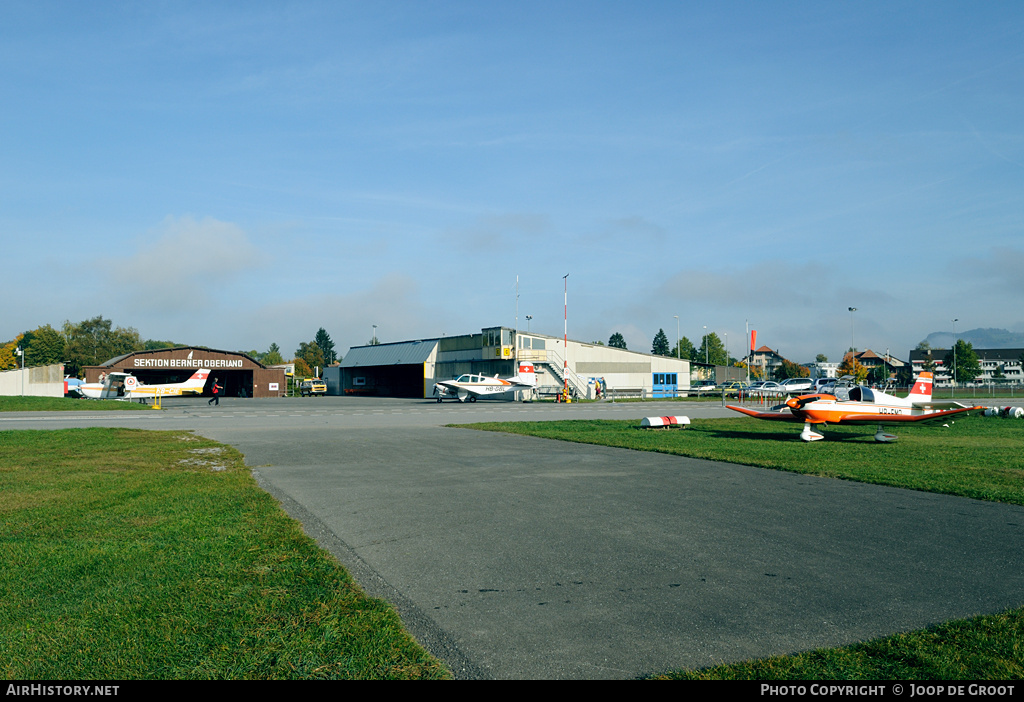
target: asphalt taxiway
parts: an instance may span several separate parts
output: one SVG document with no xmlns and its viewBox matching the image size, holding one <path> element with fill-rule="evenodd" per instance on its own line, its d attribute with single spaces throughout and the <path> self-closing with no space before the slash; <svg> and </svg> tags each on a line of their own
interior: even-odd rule
<svg viewBox="0 0 1024 702">
<path fill-rule="evenodd" d="M 332 551 L 369 593 L 395 604 L 411 632 L 463 678 L 625 678 L 852 642 L 1024 604 L 1024 508 L 700 460 L 445 427 L 449 423 L 580 418 L 626 418 L 683 413 L 694 419 L 733 415 L 716 403 L 460 404 L 368 398 L 309 398 L 289 400 L 224 400 L 219 408 L 186 399 L 159 412 L 20 413 L 0 415 L 0 429 L 117 426 L 188 429 L 239 448 L 261 482 L 325 549 Z"/>
</svg>

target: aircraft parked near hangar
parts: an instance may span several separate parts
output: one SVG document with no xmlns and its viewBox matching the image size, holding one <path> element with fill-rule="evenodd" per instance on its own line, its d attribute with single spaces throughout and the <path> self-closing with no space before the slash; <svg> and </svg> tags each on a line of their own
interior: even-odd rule
<svg viewBox="0 0 1024 702">
<path fill-rule="evenodd" d="M 479 398 L 484 398 L 523 389 L 533 389 L 537 386 L 534 365 L 524 362 L 519 364 L 519 371 L 517 375 L 506 379 L 500 379 L 497 375 L 489 377 L 478 374 L 464 374 L 454 380 L 437 382 L 434 386 L 434 393 L 439 403 L 444 399 L 448 398 L 457 399 L 461 402 L 474 402 Z"/>
<path fill-rule="evenodd" d="M 826 393 L 804 395 L 792 398 L 768 412 L 759 412 L 748 408 L 728 405 L 729 409 L 760 419 L 805 423 L 800 438 L 808 442 L 823 439 L 820 429 L 829 423 L 858 425 L 877 424 L 876 442 L 894 442 L 898 437 L 883 430 L 885 424 L 932 421 L 982 408 L 978 406 L 970 406 L 950 400 L 935 402 L 931 400 L 933 379 L 932 372 L 922 372 L 916 379 L 907 397 L 902 398 L 855 384 L 852 376 L 844 376 Z"/>
<path fill-rule="evenodd" d="M 207 368 L 198 369 L 186 382 L 152 385 L 143 385 L 133 375 L 121 372 L 111 372 L 100 383 L 86 383 L 79 386 L 79 390 L 85 397 L 95 399 L 110 399 L 125 400 L 153 398 L 159 395 L 163 397 L 191 394 L 201 394 L 211 370 Z"/>
</svg>

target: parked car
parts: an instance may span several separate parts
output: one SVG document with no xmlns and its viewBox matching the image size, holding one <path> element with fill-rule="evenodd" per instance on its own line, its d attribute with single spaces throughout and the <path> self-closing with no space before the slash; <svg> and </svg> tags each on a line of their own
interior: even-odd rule
<svg viewBox="0 0 1024 702">
<path fill-rule="evenodd" d="M 763 397 L 780 397 L 786 394 L 786 391 L 780 383 L 773 381 L 764 381 L 751 393 Z"/>
<path fill-rule="evenodd" d="M 820 378 L 815 381 L 812 391 L 814 393 L 827 393 L 827 388 L 834 385 L 838 378 Z"/>
<path fill-rule="evenodd" d="M 781 385 L 787 394 L 809 394 L 813 391 L 814 383 L 810 378 L 790 378 L 783 381 Z"/>
<path fill-rule="evenodd" d="M 326 384 L 322 379 L 316 378 L 304 379 L 300 385 L 300 396 L 324 396 L 327 392 L 327 388 Z"/>
<path fill-rule="evenodd" d="M 741 381 L 731 381 L 724 384 L 721 388 L 725 395 L 734 397 L 742 392 L 745 395 L 750 394 L 751 388 L 749 384 Z"/>
<path fill-rule="evenodd" d="M 698 394 L 708 394 L 714 392 L 718 389 L 716 383 L 711 380 L 701 380 L 692 384 L 690 390 Z"/>
</svg>

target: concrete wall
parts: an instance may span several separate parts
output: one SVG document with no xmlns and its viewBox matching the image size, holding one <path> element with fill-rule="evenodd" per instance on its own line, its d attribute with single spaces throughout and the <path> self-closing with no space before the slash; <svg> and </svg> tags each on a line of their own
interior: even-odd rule
<svg viewBox="0 0 1024 702">
<path fill-rule="evenodd" d="M 9 396 L 29 396 L 64 397 L 64 367 L 61 363 L 56 365 L 44 366 L 14 370 L 0 372 L 0 395 Z"/>
</svg>

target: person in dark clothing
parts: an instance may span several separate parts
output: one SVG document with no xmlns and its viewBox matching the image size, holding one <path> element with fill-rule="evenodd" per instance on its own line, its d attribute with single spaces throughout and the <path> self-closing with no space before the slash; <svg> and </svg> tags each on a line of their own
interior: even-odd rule
<svg viewBox="0 0 1024 702">
<path fill-rule="evenodd" d="M 218 383 L 218 379 L 214 377 L 213 383 L 211 388 L 212 396 L 208 402 L 208 404 L 215 404 L 219 407 L 219 401 L 220 393 L 224 388 Z"/>
</svg>

